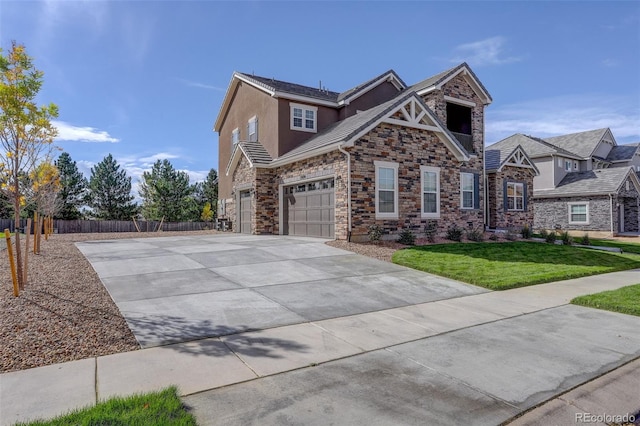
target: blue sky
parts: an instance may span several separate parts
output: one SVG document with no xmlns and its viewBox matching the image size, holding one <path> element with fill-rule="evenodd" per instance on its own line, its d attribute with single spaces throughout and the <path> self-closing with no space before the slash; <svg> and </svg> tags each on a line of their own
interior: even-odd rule
<svg viewBox="0 0 640 426">
<path fill-rule="evenodd" d="M 177 169 L 188 171 L 193 181 L 203 179 L 210 168 L 218 168 L 217 150 L 218 138 L 212 127 L 234 70 L 317 87 L 320 81 L 328 90 L 343 91 L 392 68 L 410 85 L 466 60 L 494 98 L 486 113 L 486 143 L 492 143 L 517 132 L 543 137 L 610 126 L 619 144 L 640 141 L 640 1 L 612 2 L 356 2 L 76 1 L 0 1 L 0 44 L 6 51 L 12 40 L 24 44 L 38 67 L 45 72 L 45 82 L 38 101 L 56 103 L 60 109 L 58 145 L 75 159 L 88 177 L 90 167 L 111 152 L 136 181 L 156 159 L 168 158 Z"/>
</svg>

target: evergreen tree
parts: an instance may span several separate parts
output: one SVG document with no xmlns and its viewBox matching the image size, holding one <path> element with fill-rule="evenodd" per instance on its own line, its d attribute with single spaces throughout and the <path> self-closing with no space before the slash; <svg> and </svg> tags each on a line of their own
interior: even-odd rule
<svg viewBox="0 0 640 426">
<path fill-rule="evenodd" d="M 152 220 L 159 220 L 164 217 L 165 221 L 173 222 L 193 219 L 194 211 L 199 211 L 195 206 L 193 195 L 195 187 L 189 184 L 189 177 L 187 173 L 175 170 L 169 160 L 165 159 L 155 162 L 150 172 L 143 173 L 139 194 L 143 200 L 142 210 L 145 218 Z"/>
<path fill-rule="evenodd" d="M 209 203 L 214 216 L 215 217 L 217 213 L 218 191 L 218 175 L 216 170 L 212 168 L 209 172 L 206 179 L 203 183 L 203 198 L 204 204 Z"/>
<path fill-rule="evenodd" d="M 99 219 L 118 220 L 130 220 L 133 215 L 137 213 L 138 206 L 131 201 L 135 198 L 131 195 L 131 177 L 127 176 L 126 171 L 122 169 L 115 159 L 110 154 L 91 169 L 91 176 L 89 182 L 90 193 L 88 199 L 88 203 L 94 210 L 93 214 Z"/>
<path fill-rule="evenodd" d="M 72 160 L 70 156 L 67 152 L 63 152 L 55 163 L 59 171 L 60 179 L 60 190 L 58 194 L 58 199 L 61 206 L 56 218 L 72 220 L 81 218 L 81 214 L 79 208 L 83 205 L 87 195 L 88 182 L 81 172 L 78 170 L 76 162 Z"/>
</svg>

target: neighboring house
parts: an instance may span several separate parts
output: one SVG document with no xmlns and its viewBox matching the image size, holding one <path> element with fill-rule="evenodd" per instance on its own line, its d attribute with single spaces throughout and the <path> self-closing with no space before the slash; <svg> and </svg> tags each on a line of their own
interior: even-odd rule
<svg viewBox="0 0 640 426">
<path fill-rule="evenodd" d="M 233 76 L 213 129 L 219 133 L 219 217 L 232 221 L 234 231 L 242 233 L 304 235 L 343 239 L 366 239 L 369 225 L 378 225 L 391 235 L 407 228 L 421 232 L 428 221 L 435 221 L 439 233 L 443 235 L 452 224 L 466 229 L 484 227 L 483 139 L 484 131 L 484 109 L 491 101 L 490 95 L 467 64 L 464 63 L 409 87 L 392 69 L 348 91 L 340 93 L 237 72 Z"/>
<path fill-rule="evenodd" d="M 521 146 L 540 172 L 533 180 L 534 227 L 538 229 L 558 229 L 580 231 L 600 231 L 614 234 L 626 232 L 640 233 L 640 144 L 618 145 L 609 129 L 605 128 L 544 139 L 517 134 L 503 140 L 492 146 Z"/>
<path fill-rule="evenodd" d="M 533 206 L 531 201 L 534 191 L 533 184 L 535 176 L 539 175 L 539 170 L 516 139 L 502 141 L 485 148 L 485 165 L 487 180 L 487 226 L 491 229 L 518 229 L 527 226 L 532 230 L 534 221 Z"/>
</svg>

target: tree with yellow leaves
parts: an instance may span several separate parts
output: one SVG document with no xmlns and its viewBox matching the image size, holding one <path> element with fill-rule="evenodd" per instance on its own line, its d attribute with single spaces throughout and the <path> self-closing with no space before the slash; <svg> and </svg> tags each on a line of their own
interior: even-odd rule
<svg viewBox="0 0 640 426">
<path fill-rule="evenodd" d="M 57 134 L 57 130 L 50 121 L 58 115 L 58 110 L 55 104 L 40 106 L 36 105 L 36 98 L 43 84 L 43 73 L 35 68 L 32 58 L 27 54 L 24 46 L 13 41 L 10 49 L 5 55 L 0 47 L 0 142 L 2 146 L 0 153 L 0 186 L 13 205 L 16 231 L 20 225 L 20 214 L 27 190 L 22 177 L 31 173 L 42 158 L 49 158 L 48 154 L 53 148 L 52 142 Z M 23 287 L 23 263 L 20 242 L 20 232 L 15 232 L 15 239 L 18 281 Z"/>
</svg>

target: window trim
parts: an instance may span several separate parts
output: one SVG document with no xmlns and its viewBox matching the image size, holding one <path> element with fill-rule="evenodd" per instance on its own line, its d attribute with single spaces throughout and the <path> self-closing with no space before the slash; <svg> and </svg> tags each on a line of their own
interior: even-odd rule
<svg viewBox="0 0 640 426">
<path fill-rule="evenodd" d="M 254 139 L 252 139 L 252 134 L 256 134 L 255 141 L 259 140 L 257 138 L 258 130 L 257 123 L 258 125 L 257 116 L 255 115 L 249 119 L 247 123 L 247 140 L 250 141 L 254 141 Z M 251 133 L 251 125 L 254 124 L 254 133 Z"/>
<path fill-rule="evenodd" d="M 232 150 L 233 150 L 240 140 L 240 135 L 239 128 L 235 128 L 232 132 L 231 137 L 231 142 Z"/>
<path fill-rule="evenodd" d="M 571 160 L 565 159 L 564 162 L 564 170 L 568 172 L 571 172 L 572 170 L 572 162 Z"/>
<path fill-rule="evenodd" d="M 303 104 L 294 103 L 290 103 L 290 130 L 308 132 L 313 133 L 317 133 L 318 113 L 317 115 L 318 108 L 314 106 Z M 294 109 L 302 109 L 302 127 L 294 126 L 294 125 Z M 313 125 L 313 129 L 306 128 L 305 124 L 307 111 L 313 112 L 314 116 Z"/>
<path fill-rule="evenodd" d="M 399 187 L 398 182 L 398 173 L 399 163 L 383 161 L 374 161 L 375 171 L 375 213 L 376 219 L 399 219 L 399 213 L 398 192 Z M 379 190 L 378 186 L 379 178 L 379 170 L 382 168 L 389 169 L 393 169 L 394 173 L 394 212 L 379 212 Z"/>
<path fill-rule="evenodd" d="M 460 172 L 460 208 L 464 210 L 474 210 L 476 202 L 475 197 L 475 180 L 476 178 L 474 173 L 466 172 Z M 471 207 L 464 207 L 464 194 L 465 190 L 463 190 L 463 175 L 467 175 L 471 176 L 472 180 L 472 187 L 471 192 L 472 196 L 471 201 L 472 199 Z M 470 192 L 467 189 L 466 192 Z"/>
<path fill-rule="evenodd" d="M 507 199 L 507 211 L 525 211 L 525 185 L 523 182 L 507 181 L 506 185 L 507 187 L 507 191 L 505 195 Z M 510 185 L 514 185 L 514 196 L 508 196 L 508 189 Z M 508 200 L 513 197 L 514 203 L 514 208 L 512 209 L 508 207 Z M 522 198 L 522 208 L 520 209 L 517 208 L 517 198 Z M 519 186 L 522 188 L 521 197 L 518 197 L 516 187 Z"/>
<path fill-rule="evenodd" d="M 568 207 L 568 223 L 571 225 L 589 225 L 590 223 L 589 210 L 589 203 L 590 202 L 587 201 L 583 202 L 569 202 L 567 203 Z M 574 206 L 578 206 L 578 205 L 587 207 L 586 208 L 586 220 L 584 221 L 576 221 L 572 220 L 572 207 Z"/>
<path fill-rule="evenodd" d="M 440 206 L 441 202 L 440 191 L 440 167 L 424 166 L 420 165 L 421 191 L 420 195 L 421 203 L 420 201 L 421 209 L 421 218 L 440 218 L 440 213 L 441 209 Z M 427 172 L 436 174 L 436 212 L 425 212 L 424 193 L 425 195 L 425 181 L 424 177 Z"/>
</svg>

